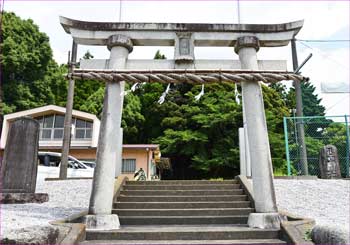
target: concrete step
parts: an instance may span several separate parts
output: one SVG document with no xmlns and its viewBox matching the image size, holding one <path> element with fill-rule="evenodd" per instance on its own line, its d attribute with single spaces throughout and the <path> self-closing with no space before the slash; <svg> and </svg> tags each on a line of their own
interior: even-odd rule
<svg viewBox="0 0 350 245">
<path fill-rule="evenodd" d="M 242 193 L 240 189 L 236 190 L 124 190 L 120 192 L 120 195 L 133 196 L 142 196 L 140 195 L 151 196 L 153 195 L 158 196 L 177 196 L 175 195 L 185 196 L 206 195 L 204 196 L 223 195 L 237 195 L 237 192 Z"/>
<path fill-rule="evenodd" d="M 221 181 L 203 180 L 164 180 L 160 181 L 127 181 L 126 184 L 129 185 L 181 185 L 206 184 L 237 184 L 239 183 L 238 180 L 225 180 Z"/>
<path fill-rule="evenodd" d="M 247 224 L 248 219 L 248 215 L 233 215 L 231 216 L 119 216 L 120 224 L 123 225 L 190 225 L 211 224 Z"/>
<path fill-rule="evenodd" d="M 223 201 L 227 202 L 232 201 L 246 201 L 248 196 L 244 195 L 221 195 L 219 196 L 118 196 L 117 201 L 122 202 L 198 202 Z"/>
<path fill-rule="evenodd" d="M 106 244 L 129 245 L 163 245 L 167 244 L 174 245 L 188 245 L 192 244 L 205 245 L 221 245 L 244 244 L 259 244 L 263 245 L 274 244 L 287 244 L 286 242 L 278 239 L 249 239 L 243 240 L 244 239 L 240 240 L 95 240 L 85 241 L 78 244 Z"/>
<path fill-rule="evenodd" d="M 248 215 L 255 210 L 252 208 L 232 208 L 212 209 L 207 209 L 115 209 L 111 211 L 115 214 L 117 214 L 120 216 L 202 216 L 206 215 L 213 216 L 217 216 L 224 215 L 222 216 L 241 215 Z"/>
<path fill-rule="evenodd" d="M 196 184 L 198 185 L 125 185 L 123 189 L 126 190 L 236 190 L 242 192 L 243 192 L 240 188 L 240 184 L 220 184 L 222 185 L 216 184 L 212 184 L 202 185 Z"/>
<path fill-rule="evenodd" d="M 229 202 L 148 202 L 144 203 L 140 202 L 117 202 L 113 204 L 114 209 L 115 208 L 122 209 L 187 209 L 210 208 L 247 208 L 251 205 L 250 201 L 239 201 L 231 202 L 233 201 Z"/>
<path fill-rule="evenodd" d="M 269 229 L 256 229 L 234 225 L 202 225 L 192 226 L 182 225 L 178 226 L 170 225 L 160 226 L 122 226 L 121 229 L 109 231 L 88 231 L 86 234 L 86 240 L 128 240 L 151 241 L 162 240 L 160 241 L 169 240 L 198 240 L 202 241 L 209 240 L 238 240 L 242 239 L 246 240 L 251 239 L 278 239 L 279 230 Z"/>
</svg>

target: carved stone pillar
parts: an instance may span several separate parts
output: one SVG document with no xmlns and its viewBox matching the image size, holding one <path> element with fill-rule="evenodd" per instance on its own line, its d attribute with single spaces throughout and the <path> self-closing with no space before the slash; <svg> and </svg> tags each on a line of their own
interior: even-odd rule
<svg viewBox="0 0 350 245">
<path fill-rule="evenodd" d="M 90 216 L 87 220 L 87 228 L 94 229 L 114 229 L 119 228 L 119 220 L 117 215 L 111 213 L 113 202 L 114 185 L 116 169 L 120 169 L 121 159 L 118 159 L 118 151 L 121 151 L 122 143 L 122 135 L 121 125 L 123 102 L 123 96 L 125 81 L 116 83 L 107 83 L 106 85 L 103 108 L 97 152 L 96 166 L 94 174 L 92 193 L 90 199 L 89 212 Z M 126 61 L 133 48 L 131 40 L 127 37 L 122 35 L 113 35 L 108 38 L 107 46 L 110 51 L 109 69 L 125 69 Z"/>
<path fill-rule="evenodd" d="M 267 128 L 264 108 L 263 97 L 260 83 L 254 82 L 242 82 L 242 89 L 243 103 L 248 136 L 249 152 L 252 171 L 253 189 L 256 213 L 251 213 L 248 220 L 248 226 L 262 228 L 280 228 L 280 221 L 277 209 L 274 189 L 272 165 Z M 258 70 L 258 66 L 256 54 L 259 49 L 259 40 L 253 36 L 244 36 L 237 39 L 235 51 L 239 56 L 242 69 Z"/>
</svg>

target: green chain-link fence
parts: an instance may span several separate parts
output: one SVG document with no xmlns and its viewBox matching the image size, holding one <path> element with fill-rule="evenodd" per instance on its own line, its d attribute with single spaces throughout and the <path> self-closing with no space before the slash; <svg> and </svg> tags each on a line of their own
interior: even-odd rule
<svg viewBox="0 0 350 245">
<path fill-rule="evenodd" d="M 349 114 L 344 116 L 324 116 L 302 117 L 284 117 L 284 123 L 285 141 L 288 175 L 313 175 L 320 176 L 319 161 L 319 151 L 326 145 L 333 145 L 337 147 L 342 177 L 349 177 L 349 164 L 350 158 L 349 154 L 350 150 L 350 137 L 349 132 L 350 118 Z M 304 128 L 304 137 L 302 137 L 302 131 Z M 305 145 L 305 150 L 303 150 L 303 145 Z"/>
</svg>

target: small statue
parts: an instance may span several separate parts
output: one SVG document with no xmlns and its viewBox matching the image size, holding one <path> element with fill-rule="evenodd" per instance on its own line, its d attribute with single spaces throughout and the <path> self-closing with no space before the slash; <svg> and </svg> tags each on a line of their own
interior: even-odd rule
<svg viewBox="0 0 350 245">
<path fill-rule="evenodd" d="M 141 168 L 137 171 L 135 171 L 134 178 L 135 181 L 146 181 L 146 175 L 143 169 Z"/>
</svg>

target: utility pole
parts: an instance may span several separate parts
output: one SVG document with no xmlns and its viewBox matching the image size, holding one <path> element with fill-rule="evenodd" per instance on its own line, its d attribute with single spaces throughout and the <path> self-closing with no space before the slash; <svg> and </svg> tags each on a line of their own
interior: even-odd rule
<svg viewBox="0 0 350 245">
<path fill-rule="evenodd" d="M 2 66 L 0 63 L 0 74 L 1 72 L 0 77 L 0 136 L 2 132 L 3 116 L 4 118 L 3 111 L 3 90 L 2 86 L 3 78 L 2 80 L 3 75 Z M 1 156 L 0 158 L 0 164 L 1 162 Z"/>
<path fill-rule="evenodd" d="M 0 56 L 0 137 L 2 132 L 3 116 L 4 118 L 3 111 L 3 101 L 4 97 L 3 88 L 3 69 L 2 60 L 2 56 Z M 0 0 L 0 30 L 2 30 L 3 14 L 4 0 L 2 1 Z M 0 49 L 0 53 L 2 53 L 2 49 L 1 49 L 3 41 L 3 37 L 4 36 L 0 35 L 0 45 L 1 43 Z M 0 163 L 1 165 L 1 160 L 2 158 L 0 156 Z"/>
<path fill-rule="evenodd" d="M 3 116 L 4 118 L 3 111 L 3 86 L 2 88 L 3 80 L 3 72 L 1 58 L 0 59 L 0 137 L 2 132 Z M 2 45 L 2 40 L 1 40 L 2 38 L 0 37 L 0 42 Z M 1 156 L 0 158 L 0 164 L 1 162 Z M 1 48 L 0 51 L 1 53 Z"/>
<path fill-rule="evenodd" d="M 305 137 L 303 119 L 300 117 L 303 117 L 303 111 L 302 96 L 301 83 L 299 82 L 295 82 L 294 80 L 293 84 L 295 89 L 296 99 L 296 111 L 297 121 L 296 119 L 297 126 L 298 136 L 299 134 L 298 141 L 300 157 L 300 162 L 302 166 L 302 175 L 308 175 L 308 168 L 307 155 L 305 141 Z M 298 66 L 298 62 L 296 46 L 295 42 L 295 38 L 294 37 L 291 41 L 292 56 L 293 64 L 293 70 L 297 72 Z"/>
<path fill-rule="evenodd" d="M 70 146 L 71 134 L 72 113 L 74 97 L 74 90 L 75 82 L 73 78 L 69 77 L 68 91 L 67 96 L 66 110 L 64 122 L 64 133 L 63 138 L 62 151 L 60 169 L 59 179 L 66 179 L 67 177 L 68 158 Z M 68 59 L 68 63 L 69 75 L 73 72 L 75 64 L 76 64 L 77 52 L 77 45 L 73 40 L 71 57 L 69 62 L 69 57 Z"/>
</svg>

